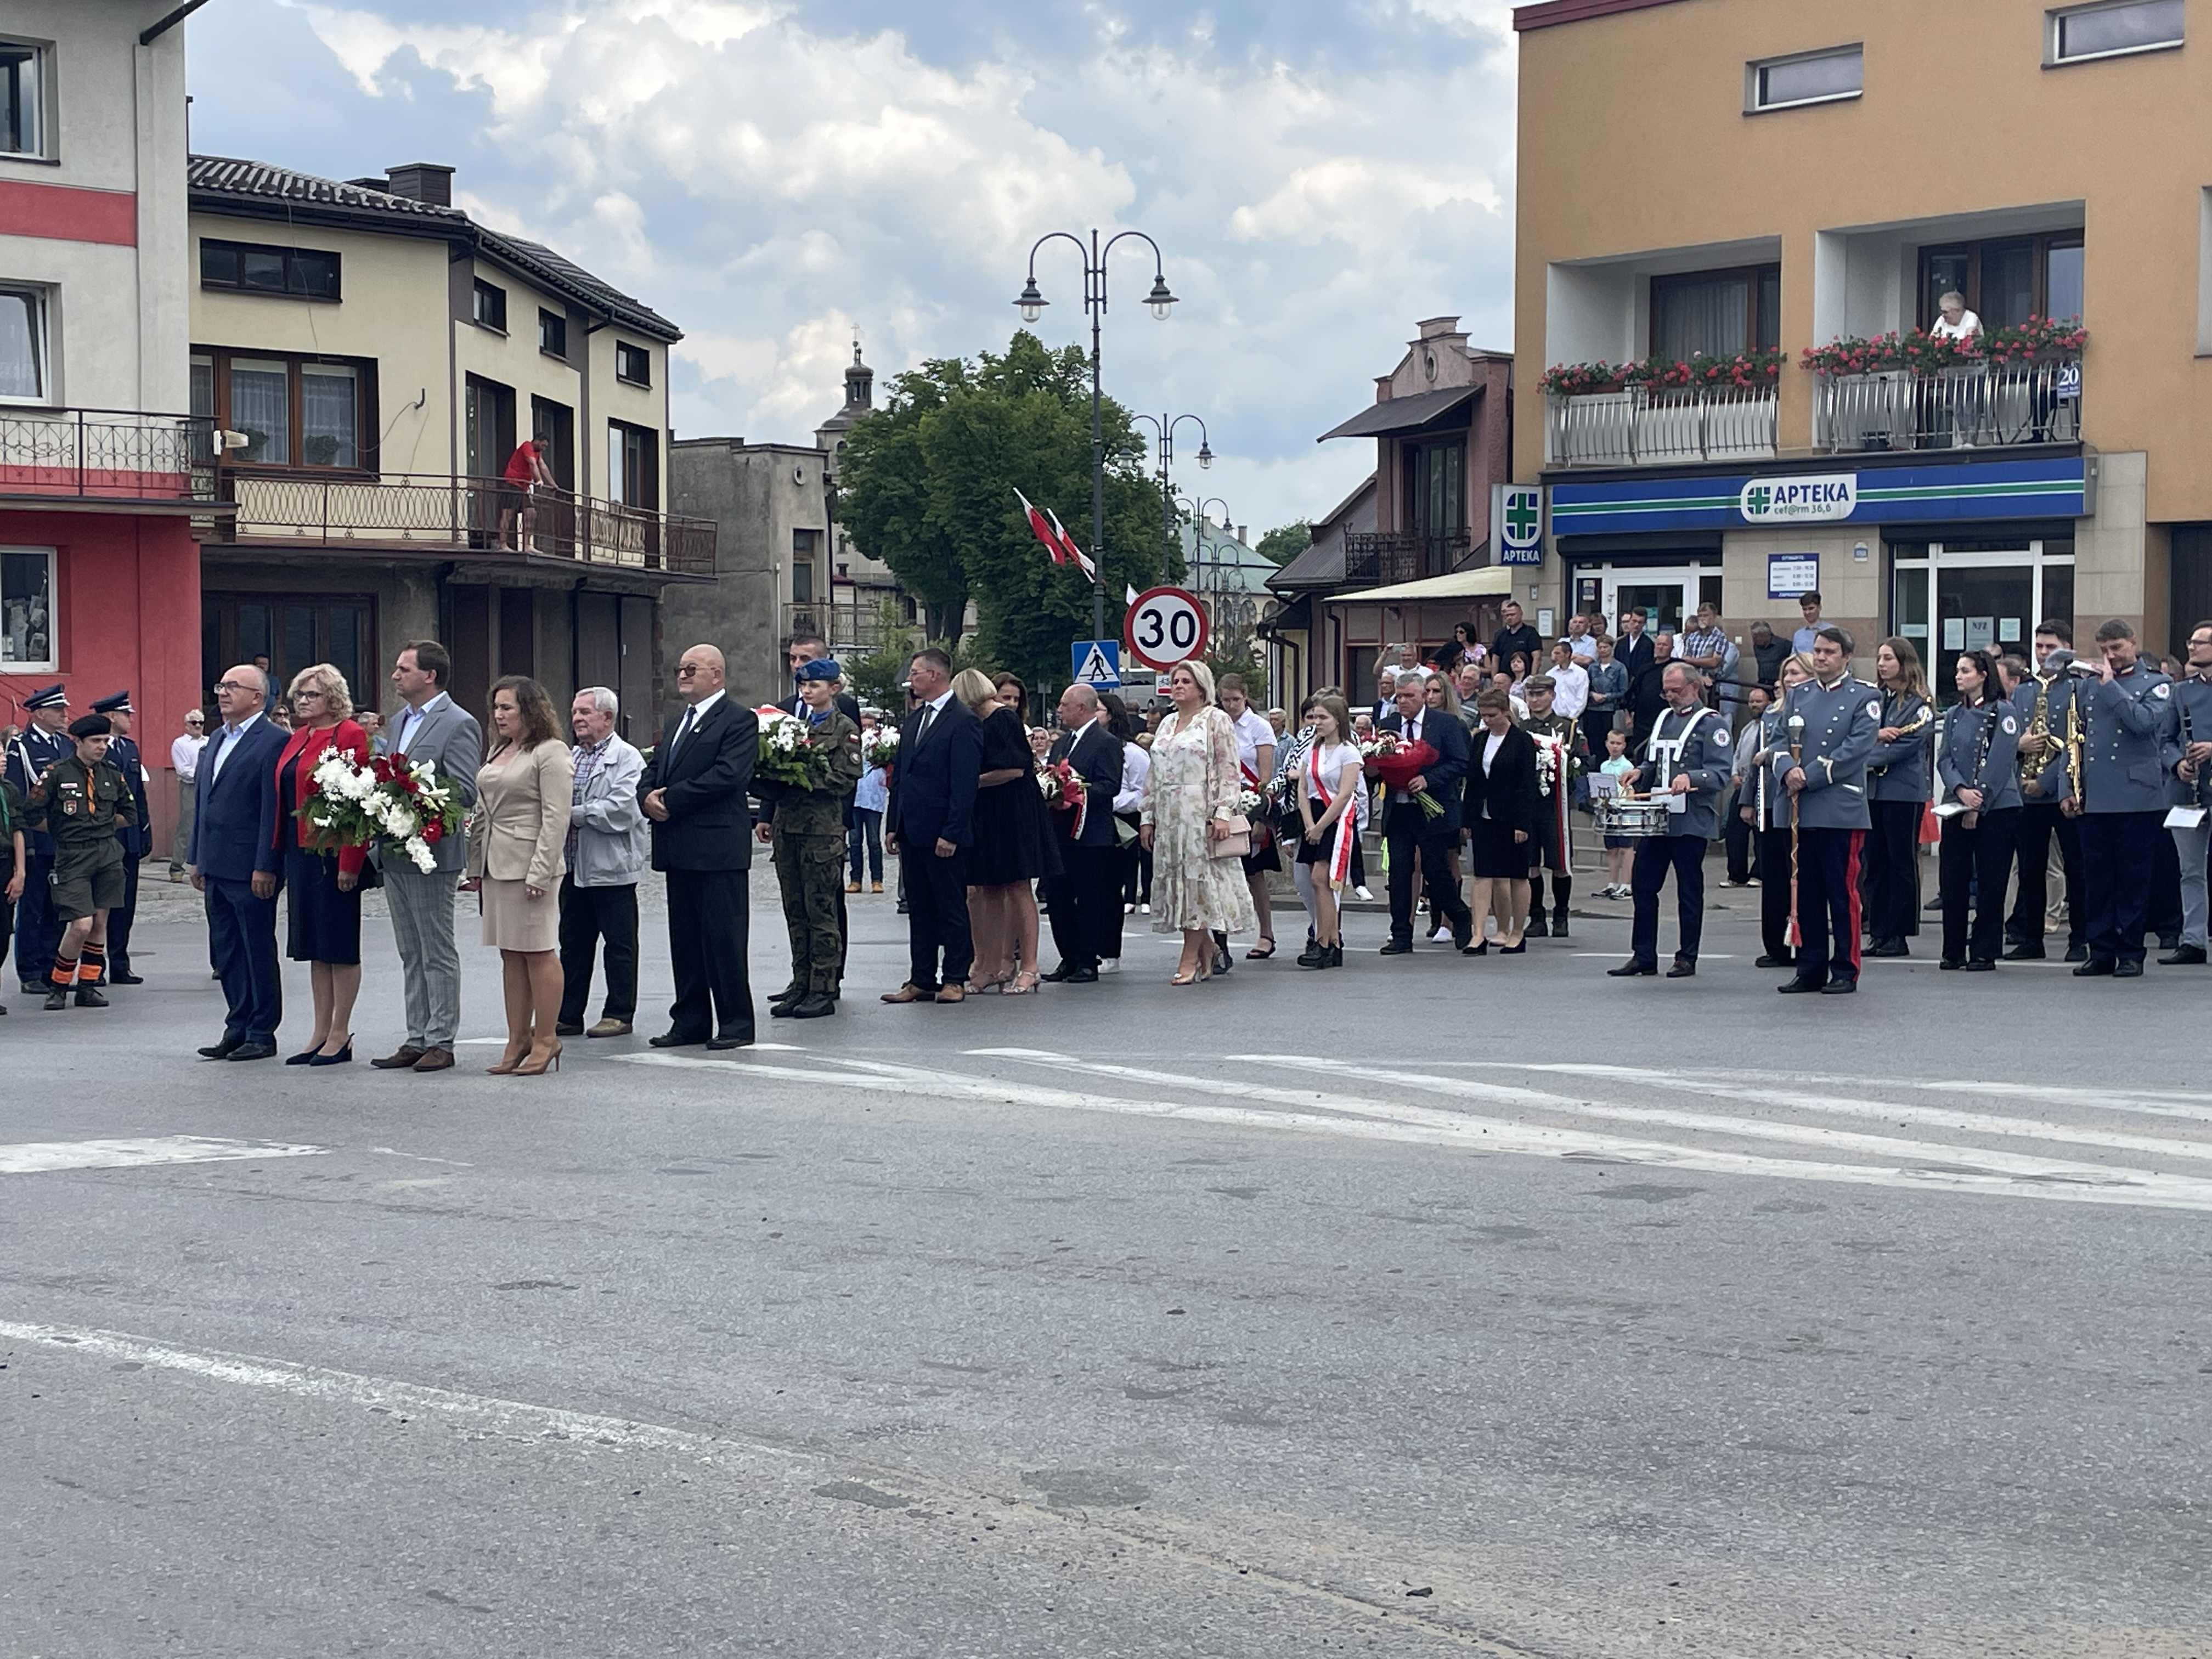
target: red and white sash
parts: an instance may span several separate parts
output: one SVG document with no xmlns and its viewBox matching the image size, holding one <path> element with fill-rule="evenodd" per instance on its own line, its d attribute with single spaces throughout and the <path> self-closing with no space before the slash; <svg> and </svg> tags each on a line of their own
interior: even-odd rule
<svg viewBox="0 0 2212 1659">
<path fill-rule="evenodd" d="M 1347 882 L 1357 833 L 1354 805 L 1349 804 L 1336 822 L 1334 841 L 1327 866 L 1328 881 L 1332 890 L 1340 890 Z M 1336 796 L 1323 776 L 1321 761 L 1322 746 L 1317 741 L 1310 748 L 1307 768 L 1312 794 L 1323 799 L 1329 806 L 1334 806 Z"/>
</svg>

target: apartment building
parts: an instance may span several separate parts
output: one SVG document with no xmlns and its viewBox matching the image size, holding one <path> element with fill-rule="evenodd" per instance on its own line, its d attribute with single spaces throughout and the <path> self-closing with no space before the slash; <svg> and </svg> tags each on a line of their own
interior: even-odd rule
<svg viewBox="0 0 2212 1659">
<path fill-rule="evenodd" d="M 149 765 L 166 760 L 166 732 L 202 695 L 203 678 L 190 633 L 167 624 L 198 607 L 198 573 L 192 519 L 216 510 L 204 436 L 187 415 L 185 42 L 181 27 L 161 25 L 172 6 L 121 0 L 13 0 L 0 14 L 0 726 L 21 724 L 21 699 L 58 679 L 80 713 L 92 699 L 128 688 L 156 739 L 145 745 Z M 173 816 L 174 787 L 153 791 L 160 819 Z"/>
<path fill-rule="evenodd" d="M 1869 653 L 1882 634 L 1914 639 L 1944 682 L 1960 648 L 2026 647 L 2039 617 L 2131 618 L 2161 650 L 2212 606 L 2212 471 L 2200 464 L 2212 416 L 2212 40 L 2191 41 L 2206 0 L 2120 0 L 2050 8 L 2018 0 L 1957 0 L 1936 11 L 1901 0 L 1820 8 L 1753 0 L 1541 0 L 1516 11 L 1521 60 L 1516 336 L 1522 362 L 1513 476 L 1545 489 L 1545 600 L 1617 613 L 1642 604 L 1665 626 L 1708 599 L 1733 623 L 1796 617 L 1797 592 L 1816 587 Z M 1970 343 L 1943 338 L 1949 295 L 1980 321 Z"/>
<path fill-rule="evenodd" d="M 623 694 L 625 734 L 638 739 L 656 730 L 659 603 L 671 587 L 711 584 L 716 571 L 714 526 L 667 514 L 668 347 L 681 336 L 673 324 L 548 247 L 479 224 L 453 203 L 453 168 L 423 162 L 349 181 L 325 179 L 253 161 L 199 155 L 190 159 L 191 409 L 219 430 L 219 488 L 233 513 L 204 549 L 199 601 L 201 657 L 208 670 L 265 654 L 281 681 L 314 661 L 331 661 L 375 702 L 392 653 L 410 637 L 438 637 L 453 652 L 456 699 L 482 717 L 488 686 L 503 673 L 532 674 L 563 704 L 576 686 L 604 683 Z M 523 499 L 502 477 L 522 437 L 540 441 L 554 483 Z"/>
</svg>

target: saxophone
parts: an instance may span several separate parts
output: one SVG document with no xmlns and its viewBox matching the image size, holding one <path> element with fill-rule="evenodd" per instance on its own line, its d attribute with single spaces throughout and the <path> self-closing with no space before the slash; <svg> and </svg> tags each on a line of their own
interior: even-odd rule
<svg viewBox="0 0 2212 1659">
<path fill-rule="evenodd" d="M 2050 761 L 2052 744 L 2049 723 L 2047 702 L 2051 682 L 2039 676 L 2033 676 L 2037 686 L 2029 721 L 2019 744 L 2017 763 L 2019 779 L 2024 794 L 2038 781 Z"/>
</svg>

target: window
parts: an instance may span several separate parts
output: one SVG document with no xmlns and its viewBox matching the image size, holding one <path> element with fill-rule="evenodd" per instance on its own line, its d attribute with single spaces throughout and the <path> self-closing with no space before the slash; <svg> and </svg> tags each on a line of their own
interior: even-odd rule
<svg viewBox="0 0 2212 1659">
<path fill-rule="evenodd" d="M 49 379 L 47 361 L 46 295 L 43 289 L 22 287 L 0 287 L 0 403 L 42 403 L 46 401 Z"/>
<path fill-rule="evenodd" d="M 248 244 L 203 239 L 200 245 L 201 283 L 204 289 L 230 289 L 335 301 L 340 299 L 340 255 L 331 252 Z"/>
<path fill-rule="evenodd" d="M 473 284 L 473 320 L 479 325 L 504 333 L 507 330 L 507 294 L 505 289 L 477 278 Z"/>
<path fill-rule="evenodd" d="M 0 41 L 0 154 L 45 158 L 46 155 L 44 107 L 45 50 L 38 46 L 24 42 Z"/>
<path fill-rule="evenodd" d="M 1923 248 L 1920 254 L 1921 279 L 1917 321 L 1921 327 L 1933 326 L 1943 293 L 1956 291 L 1987 327 L 2017 326 L 2032 316 L 2076 319 L 2083 314 L 2083 233 L 2069 231 Z"/>
<path fill-rule="evenodd" d="M 364 684 L 373 689 L 377 666 L 374 598 L 366 594 L 242 593 L 210 591 L 202 599 L 203 681 L 211 685 L 229 665 L 262 654 L 270 657 L 270 672 L 281 687 L 305 667 L 326 662 L 337 666 L 359 696 Z"/>
<path fill-rule="evenodd" d="M 1419 532 L 1431 536 L 1449 535 L 1467 529 L 1463 501 L 1465 447 L 1462 442 L 1416 446 L 1413 449 L 1409 471 L 1411 521 Z"/>
<path fill-rule="evenodd" d="M 190 360 L 191 413 L 212 418 L 217 428 L 246 434 L 246 447 L 225 451 L 225 459 L 235 465 L 362 470 L 375 464 L 363 448 L 374 433 L 374 363 L 362 361 L 273 355 L 263 356 L 202 348 Z"/>
<path fill-rule="evenodd" d="M 544 354 L 564 360 L 568 357 L 568 327 L 566 316 L 540 307 L 538 313 L 538 330 L 539 349 Z"/>
<path fill-rule="evenodd" d="M 611 420 L 608 424 L 609 447 L 608 489 L 611 498 L 620 503 L 645 509 L 658 508 L 658 434 L 654 429 Z"/>
<path fill-rule="evenodd" d="M 618 340 L 616 343 L 616 372 L 618 380 L 641 386 L 651 386 L 651 359 L 649 351 L 645 348 Z"/>
<path fill-rule="evenodd" d="M 1753 112 L 1859 97 L 1863 89 L 1863 46 L 1856 45 L 1748 64 L 1747 112 Z"/>
<path fill-rule="evenodd" d="M 1651 281 L 1650 344 L 1654 353 L 1674 361 L 1686 361 L 1700 354 L 1723 356 L 1778 348 L 1779 338 L 1779 264 L 1653 277 Z"/>
<path fill-rule="evenodd" d="M 2117 3 L 2069 8 L 2049 13 L 2045 63 L 2051 64 L 2179 47 L 2184 42 L 2184 0 L 2120 0 Z"/>
<path fill-rule="evenodd" d="M 55 551 L 51 548 L 0 548 L 0 665 L 13 672 L 52 672 L 57 668 L 53 622 Z"/>
<path fill-rule="evenodd" d="M 534 395 L 531 400 L 532 436 L 544 447 L 545 462 L 557 485 L 565 491 L 574 488 L 574 416 L 573 408 Z"/>
</svg>

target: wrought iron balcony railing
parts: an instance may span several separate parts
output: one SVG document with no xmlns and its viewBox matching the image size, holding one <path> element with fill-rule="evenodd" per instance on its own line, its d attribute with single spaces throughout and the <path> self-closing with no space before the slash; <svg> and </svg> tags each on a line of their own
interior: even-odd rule
<svg viewBox="0 0 2212 1659">
<path fill-rule="evenodd" d="M 0 495 L 64 500 L 188 503 L 216 501 L 217 490 L 211 465 L 214 422 L 205 417 L 120 410 L 0 405 Z"/>
<path fill-rule="evenodd" d="M 501 480 L 439 475 L 356 474 L 226 469 L 222 483 L 236 508 L 236 543 L 497 557 L 531 555 L 641 572 L 711 579 L 715 574 L 716 525 L 550 489 L 533 489 L 526 498 L 532 521 L 526 544 L 516 509 L 525 498 Z"/>
<path fill-rule="evenodd" d="M 1623 466 L 1774 457 L 1777 452 L 1778 392 L 1775 386 L 1656 389 L 1638 385 L 1618 392 L 1547 397 L 1546 458 L 1547 466 Z"/>
<path fill-rule="evenodd" d="M 1346 535 L 1346 578 L 1353 586 L 1389 585 L 1447 574 L 1459 568 L 1472 550 L 1468 532 L 1417 532 L 1352 533 Z"/>
<path fill-rule="evenodd" d="M 1921 376 L 1902 370 L 1819 378 L 1814 414 L 1815 446 L 1833 453 L 2079 442 L 2081 439 L 2082 374 L 2078 356 L 2045 362 L 1968 364 Z"/>
</svg>

